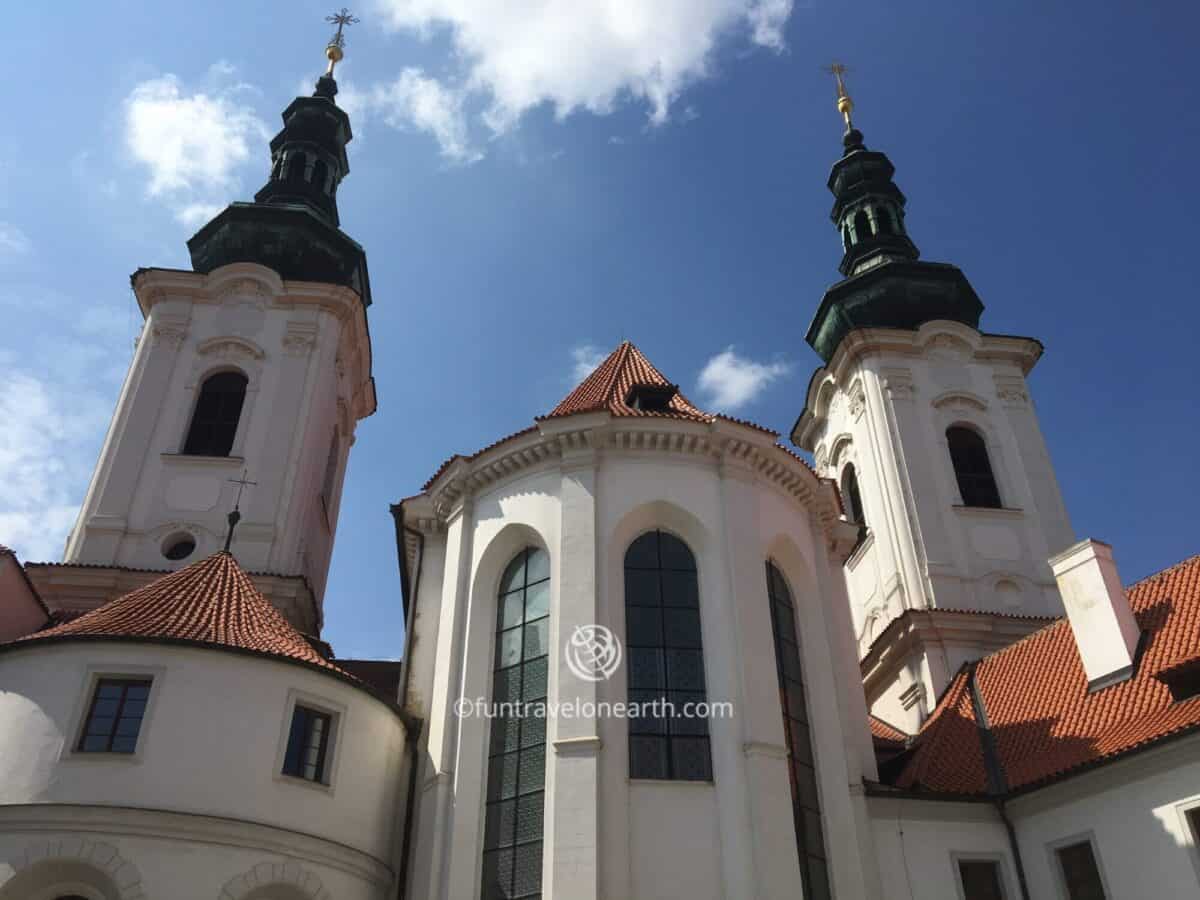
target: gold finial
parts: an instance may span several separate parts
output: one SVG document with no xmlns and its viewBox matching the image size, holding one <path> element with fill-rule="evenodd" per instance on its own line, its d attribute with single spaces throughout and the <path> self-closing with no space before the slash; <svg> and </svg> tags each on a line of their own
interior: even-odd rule
<svg viewBox="0 0 1200 900">
<path fill-rule="evenodd" d="M 852 128 L 851 115 L 853 108 L 853 103 L 845 88 L 843 77 L 848 70 L 843 64 L 836 62 L 826 67 L 826 71 L 835 76 L 837 89 L 837 108 L 844 118 L 848 133 Z"/>
<path fill-rule="evenodd" d="M 335 34 L 330 40 L 325 50 L 325 54 L 329 62 L 326 75 L 332 77 L 336 64 L 343 59 L 345 39 L 343 33 L 344 27 L 358 23 L 360 20 L 351 14 L 347 8 L 343 7 L 339 12 L 326 17 L 326 21 L 337 25 L 337 30 Z"/>
</svg>

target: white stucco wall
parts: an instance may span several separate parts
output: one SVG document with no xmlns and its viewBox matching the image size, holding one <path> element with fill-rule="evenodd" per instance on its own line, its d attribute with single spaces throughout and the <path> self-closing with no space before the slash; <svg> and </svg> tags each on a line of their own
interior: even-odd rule
<svg viewBox="0 0 1200 900">
<path fill-rule="evenodd" d="M 328 885 L 344 881 L 350 872 L 362 883 L 352 896 L 374 896 L 391 882 L 404 762 L 404 729 L 396 712 L 358 688 L 312 669 L 264 658 L 211 650 L 126 643 L 92 642 L 32 646 L 0 652 L 0 833 L 5 835 L 0 858 L 12 866 L 38 831 L 57 828 L 109 843 L 146 874 L 158 870 L 165 879 L 176 863 L 196 875 L 195 897 L 214 897 L 239 864 L 308 854 L 313 870 Z M 93 676 L 150 674 L 154 682 L 136 753 L 130 757 L 72 752 L 90 699 Z M 328 788 L 279 775 L 292 704 L 297 698 L 337 714 Z M 141 853 L 132 834 L 154 841 L 161 831 L 163 852 Z M 185 896 L 164 880 L 148 896 Z M 238 845 L 244 834 L 246 854 L 229 854 L 226 848 Z M 146 818 L 146 810 L 157 811 L 161 824 Z M 63 820 L 65 808 L 84 810 Z M 342 861 L 319 866 L 320 858 Z"/>
<path fill-rule="evenodd" d="M 523 467 L 439 508 L 437 498 L 406 502 L 406 524 L 426 519 L 425 562 L 440 565 L 440 575 L 423 570 L 417 594 L 409 698 L 426 721 L 411 888 L 415 897 L 475 897 L 479 890 L 488 726 L 484 720 L 454 715 L 455 699 L 490 698 L 497 587 L 504 566 L 526 545 L 545 547 L 551 559 L 550 700 L 625 701 L 624 667 L 608 681 L 589 684 L 569 673 L 559 649 L 577 624 L 605 624 L 624 640 L 624 551 L 643 532 L 659 527 L 683 538 L 697 556 L 708 700 L 733 702 L 734 718 L 709 721 L 715 779 L 709 784 L 629 781 L 626 722 L 616 718 L 560 719 L 549 722 L 544 861 L 545 896 L 573 898 L 796 897 L 800 888 L 765 578 L 765 560 L 774 559 L 794 590 L 832 876 L 840 897 L 873 897 L 877 887 L 860 779 L 874 770 L 844 588 L 816 511 L 820 501 L 801 502 L 745 461 L 671 448 L 669 439 L 658 449 L 581 448 Z M 704 433 L 707 427 L 650 421 L 641 427 Z M 570 427 L 553 421 L 542 429 Z"/>
<path fill-rule="evenodd" d="M 147 319 L 86 496 L 63 557 L 69 562 L 156 569 L 176 568 L 220 549 L 239 486 L 231 482 L 246 471 L 253 484 L 243 492 L 237 542 L 239 558 L 248 570 L 305 575 L 319 601 L 323 594 L 343 477 L 356 422 L 375 408 L 364 310 L 355 292 L 333 285 L 283 281 L 269 268 L 240 262 L 205 274 L 154 269 L 139 276 L 134 289 Z M 226 369 L 244 373 L 249 382 L 231 455 L 223 458 L 185 456 L 181 453 L 200 388 L 207 376 Z M 339 432 L 339 452 L 331 508 L 327 511 L 320 495 L 334 428 Z M 173 562 L 163 557 L 163 541 L 184 531 L 196 539 L 196 550 L 187 559 Z M 296 623 L 312 633 L 315 621 Z"/>
</svg>

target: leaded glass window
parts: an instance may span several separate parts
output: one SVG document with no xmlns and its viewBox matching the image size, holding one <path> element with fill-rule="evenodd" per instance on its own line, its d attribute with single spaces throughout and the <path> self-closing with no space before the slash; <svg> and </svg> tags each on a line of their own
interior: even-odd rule
<svg viewBox="0 0 1200 900">
<path fill-rule="evenodd" d="M 97 682 L 77 748 L 78 752 L 134 753 L 151 686 L 151 679 L 100 678 Z"/>
<path fill-rule="evenodd" d="M 827 900 L 831 897 L 814 760 L 807 713 L 795 618 L 795 608 L 790 591 L 782 575 L 774 564 L 767 561 L 766 570 L 771 616 L 793 804 L 794 823 L 805 899 Z"/>
<path fill-rule="evenodd" d="M 512 561 L 503 576 L 500 588 L 493 684 L 493 704 L 506 704 L 491 721 L 484 841 L 482 896 L 485 900 L 541 897 L 546 726 L 544 709 L 547 695 L 550 584 L 548 555 L 542 549 L 527 548 Z"/>
<path fill-rule="evenodd" d="M 686 780 L 712 780 L 712 767 L 707 718 L 683 715 L 686 707 L 707 701 L 695 557 L 683 541 L 664 531 L 645 533 L 630 545 L 625 557 L 626 640 L 628 652 L 628 701 L 638 704 L 639 711 L 651 714 L 629 718 L 629 769 L 631 778 Z M 650 704 L 660 701 L 657 709 Z"/>
</svg>

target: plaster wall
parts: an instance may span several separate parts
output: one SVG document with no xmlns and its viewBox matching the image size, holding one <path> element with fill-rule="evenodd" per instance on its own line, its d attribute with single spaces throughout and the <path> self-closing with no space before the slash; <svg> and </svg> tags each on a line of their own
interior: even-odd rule
<svg viewBox="0 0 1200 900">
<path fill-rule="evenodd" d="M 154 271 L 138 276 L 136 288 L 146 322 L 87 494 L 64 555 L 67 562 L 149 569 L 174 569 L 221 548 L 242 472 L 253 483 L 242 494 L 236 549 L 247 570 L 306 576 L 319 602 L 322 598 L 346 463 L 357 419 L 375 408 L 364 310 L 353 291 L 330 285 L 281 281 L 271 269 L 241 262 L 204 275 L 188 272 Z M 230 370 L 244 373 L 249 381 L 233 448 L 229 457 L 186 456 L 181 453 L 200 388 L 209 374 Z M 164 543 L 185 532 L 194 538 L 197 548 L 188 558 L 173 562 L 163 557 Z M 334 432 L 338 434 L 332 497 L 320 497 Z M 320 620 L 293 623 L 312 633 Z"/>
<path fill-rule="evenodd" d="M 58 805 L 135 808 L 217 818 L 304 833 L 317 840 L 347 847 L 376 866 L 391 866 L 404 752 L 404 729 L 397 714 L 380 701 L 340 680 L 297 665 L 223 651 L 128 643 L 82 642 L 11 648 L 0 654 L 0 814 L 11 807 L 30 805 L 27 819 L 36 824 L 41 811 L 50 818 Z M 136 752 L 130 755 L 74 753 L 95 676 L 150 675 L 154 681 Z M 319 786 L 280 774 L 292 705 L 298 698 L 336 715 L 329 786 Z"/>
<path fill-rule="evenodd" d="M 412 671 L 418 684 L 409 694 L 428 716 L 414 834 L 418 836 L 411 887 L 414 896 L 455 898 L 476 896 L 479 890 L 488 740 L 487 720 L 455 716 L 454 701 L 490 697 L 497 587 L 504 566 L 525 545 L 547 548 L 551 561 L 550 701 L 626 701 L 624 665 L 609 680 L 591 684 L 571 675 L 560 649 L 577 625 L 602 623 L 624 640 L 623 556 L 631 540 L 654 527 L 673 532 L 687 542 L 697 558 L 708 700 L 733 703 L 733 718 L 709 720 L 715 778 L 707 784 L 629 780 L 626 722 L 613 717 L 552 718 L 548 724 L 543 890 L 548 897 L 795 897 L 799 879 L 764 563 L 773 558 L 790 583 L 795 598 L 831 872 L 839 897 L 871 897 L 878 889 L 861 782 L 874 771 L 844 587 L 814 512 L 746 467 L 697 454 L 607 449 L 572 452 L 460 499 L 426 543 L 425 562 L 441 568 L 441 579 L 422 572 L 418 606 Z"/>
<path fill-rule="evenodd" d="M 35 597 L 21 570 L 20 564 L 16 558 L 8 553 L 0 552 L 0 643 L 31 633 L 44 625 L 47 619 L 46 613 Z"/>
</svg>

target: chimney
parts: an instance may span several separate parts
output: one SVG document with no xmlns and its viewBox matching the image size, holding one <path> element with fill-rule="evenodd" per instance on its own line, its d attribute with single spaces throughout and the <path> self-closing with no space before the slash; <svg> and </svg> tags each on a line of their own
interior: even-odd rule
<svg viewBox="0 0 1200 900">
<path fill-rule="evenodd" d="M 1110 545 L 1087 538 L 1048 560 L 1057 582 L 1091 691 L 1126 680 L 1132 675 L 1140 639 L 1140 630 L 1122 586 Z"/>
</svg>

